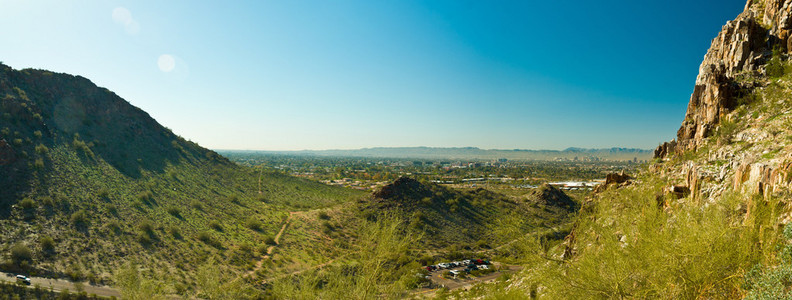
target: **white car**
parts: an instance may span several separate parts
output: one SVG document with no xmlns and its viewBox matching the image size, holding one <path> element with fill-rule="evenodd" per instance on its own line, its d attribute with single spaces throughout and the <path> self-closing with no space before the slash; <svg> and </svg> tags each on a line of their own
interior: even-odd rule
<svg viewBox="0 0 792 300">
<path fill-rule="evenodd" d="M 21 282 L 25 284 L 30 285 L 31 283 L 30 278 L 27 277 L 23 275 L 16 275 L 16 278 L 17 282 Z"/>
<path fill-rule="evenodd" d="M 460 271 L 456 270 L 451 270 L 450 273 L 455 276 L 459 275 L 460 273 Z"/>
<path fill-rule="evenodd" d="M 479 264 L 478 269 L 480 269 L 485 270 L 490 268 L 486 265 L 480 265 Z"/>
</svg>

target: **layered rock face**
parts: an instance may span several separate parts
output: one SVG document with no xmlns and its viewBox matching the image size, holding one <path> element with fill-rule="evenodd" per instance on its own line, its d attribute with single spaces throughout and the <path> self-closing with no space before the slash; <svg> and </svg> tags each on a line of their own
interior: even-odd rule
<svg viewBox="0 0 792 300">
<path fill-rule="evenodd" d="M 737 100 L 744 88 L 735 80 L 739 74 L 750 72 L 764 74 L 764 65 L 772 55 L 772 49 L 776 48 L 788 54 L 792 47 L 792 0 L 749 0 L 744 11 L 735 20 L 728 22 L 714 40 L 701 65 L 694 90 L 689 103 L 684 121 L 677 133 L 677 139 L 659 146 L 655 151 L 655 157 L 663 158 L 671 153 L 698 148 L 707 137 L 711 136 L 722 117 L 737 106 Z"/>
</svg>

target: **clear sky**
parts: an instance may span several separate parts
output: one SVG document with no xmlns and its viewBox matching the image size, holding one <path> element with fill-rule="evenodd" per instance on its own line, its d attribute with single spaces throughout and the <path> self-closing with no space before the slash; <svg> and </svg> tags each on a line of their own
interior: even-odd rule
<svg viewBox="0 0 792 300">
<path fill-rule="evenodd" d="M 619 147 L 651 148 L 674 137 L 683 117 L 701 60 L 723 24 L 741 12 L 746 0 L 686 0 L 450 1 L 345 0 L 323 1 L 134 1 L 0 0 L 0 61 L 15 68 L 38 68 L 84 76 L 98 85 L 110 89 L 176 133 L 209 148 L 283 150 L 408 146 L 544 149 Z"/>
</svg>

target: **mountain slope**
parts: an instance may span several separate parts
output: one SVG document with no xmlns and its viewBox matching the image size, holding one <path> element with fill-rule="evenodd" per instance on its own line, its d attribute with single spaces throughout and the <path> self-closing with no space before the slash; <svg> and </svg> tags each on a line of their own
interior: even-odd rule
<svg viewBox="0 0 792 300">
<path fill-rule="evenodd" d="M 167 292 L 183 294 L 201 291 L 194 276 L 201 266 L 214 262 L 221 277 L 230 278 L 253 266 L 260 256 L 266 240 L 276 234 L 289 211 L 333 205 L 358 197 L 360 193 L 295 178 L 239 167 L 213 152 L 177 136 L 159 124 L 147 114 L 106 89 L 97 87 L 85 78 L 39 70 L 16 70 L 0 64 L 0 91 L 2 114 L 0 121 L 0 205 L 0 250 L 4 255 L 0 269 L 56 277 L 68 277 L 112 284 L 113 273 L 126 262 L 137 262 L 166 284 Z"/>
</svg>

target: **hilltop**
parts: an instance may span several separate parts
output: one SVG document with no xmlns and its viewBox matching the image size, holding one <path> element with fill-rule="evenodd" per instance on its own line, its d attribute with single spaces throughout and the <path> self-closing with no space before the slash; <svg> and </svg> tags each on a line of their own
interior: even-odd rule
<svg viewBox="0 0 792 300">
<path fill-rule="evenodd" d="M 210 268 L 216 281 L 227 282 L 254 266 L 266 248 L 265 243 L 275 235 L 291 211 L 331 206 L 356 199 L 361 193 L 287 176 L 238 166 L 214 152 L 178 136 L 152 119 L 148 114 L 106 89 L 96 86 L 84 77 L 32 69 L 16 70 L 0 64 L 0 91 L 2 114 L 0 121 L 0 208 L 0 250 L 4 254 L 0 266 L 3 271 L 20 272 L 35 276 L 60 277 L 116 285 L 116 271 L 127 263 L 135 263 L 148 270 L 148 276 L 156 276 L 164 289 L 163 293 L 198 295 L 204 291 L 198 274 Z"/>
</svg>

